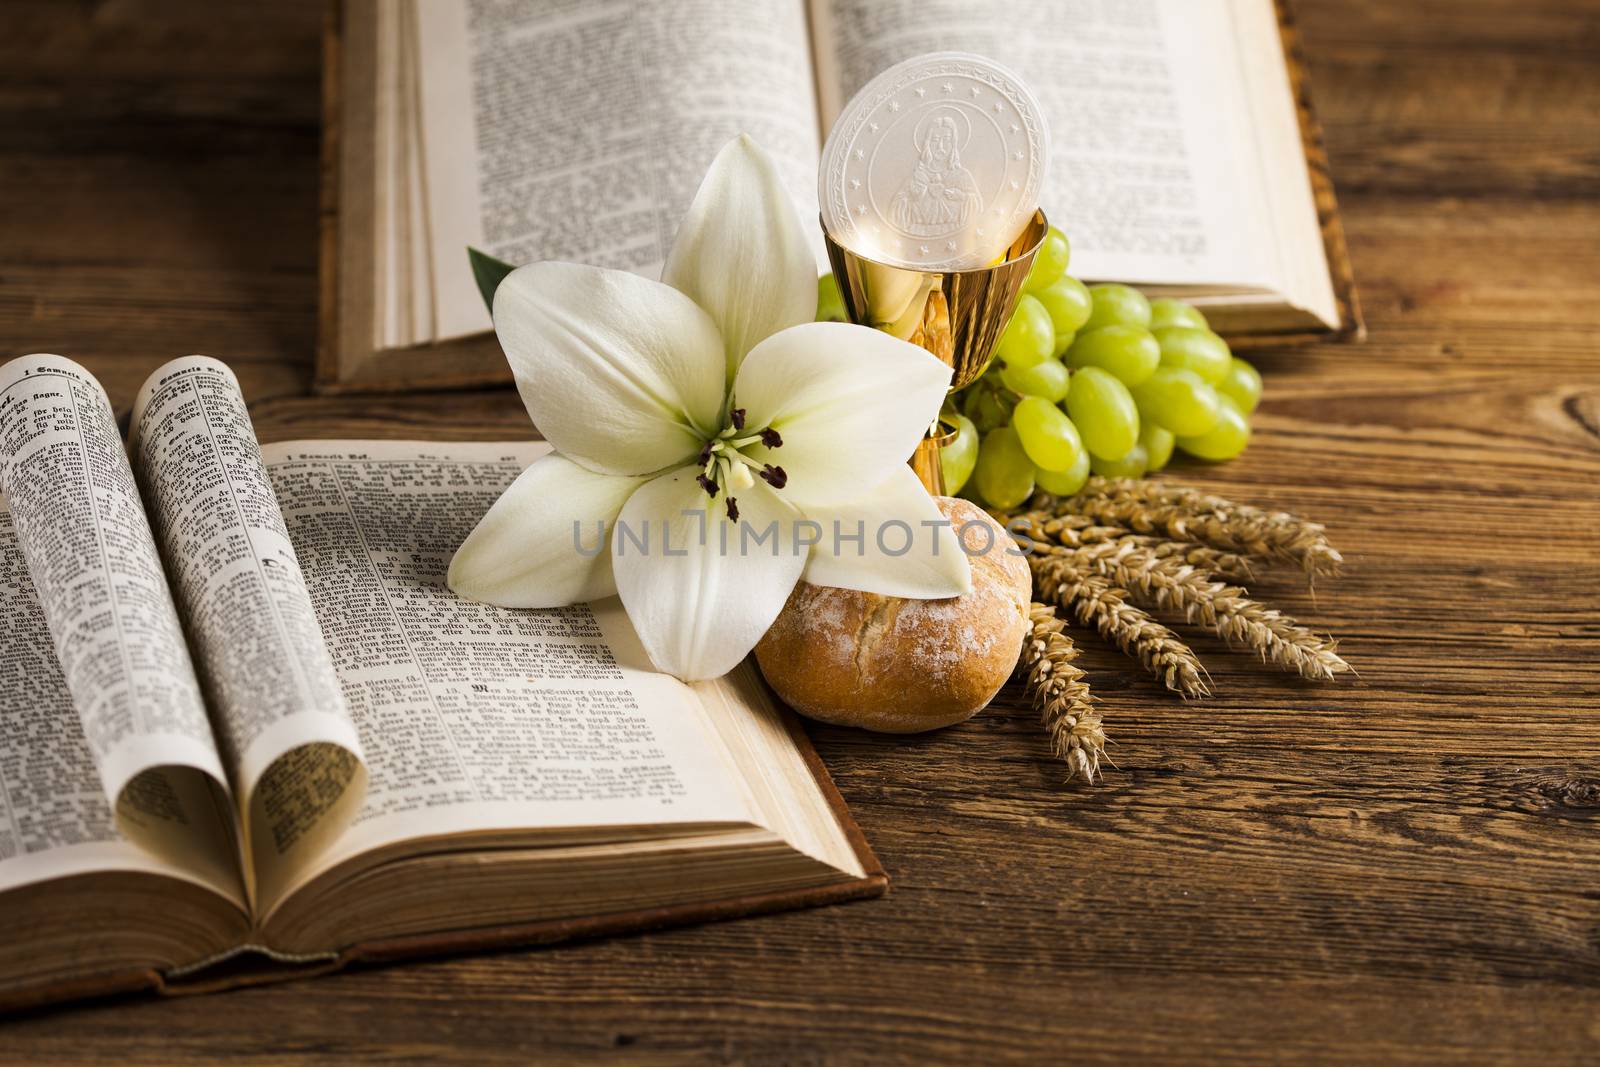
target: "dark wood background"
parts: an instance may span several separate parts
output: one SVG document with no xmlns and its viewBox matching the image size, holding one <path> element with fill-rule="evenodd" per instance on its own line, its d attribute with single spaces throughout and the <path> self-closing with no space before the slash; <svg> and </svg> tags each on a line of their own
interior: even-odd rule
<svg viewBox="0 0 1600 1067">
<path fill-rule="evenodd" d="M 558 948 L 402 966 L 207 998 L 113 1003 L 28 1016 L 0 1028 L 0 1058 L 142 1063 L 279 1061 L 300 1053 L 406 1062 L 613 1058 L 650 1062 L 983 1061 L 1329 1063 L 1597 1062 L 1600 1051 L 1600 15 L 1594 0 L 1300 0 L 1300 19 L 1371 335 L 1367 343 L 1271 353 L 1255 445 L 1223 468 L 1172 472 L 1257 502 L 1294 508 L 1324 521 L 1350 558 L 1349 575 L 1308 595 L 1286 580 L 1261 587 L 1277 604 L 1338 635 L 1361 677 L 1325 687 L 1294 682 L 1198 639 L 1220 695 L 1185 706 L 1087 642 L 1118 765 L 1097 786 L 1065 786 L 1031 717 L 1011 698 L 963 727 L 907 741 L 819 727 L 815 740 L 894 882 L 882 901 Z M 236 368 L 268 438 L 315 435 L 519 437 L 527 422 L 509 393 L 418 399 L 306 399 L 315 326 L 320 4 L 9 0 L 0 11 L 0 356 L 54 350 L 87 363 L 121 407 L 159 362 L 197 350 Z"/>
</svg>

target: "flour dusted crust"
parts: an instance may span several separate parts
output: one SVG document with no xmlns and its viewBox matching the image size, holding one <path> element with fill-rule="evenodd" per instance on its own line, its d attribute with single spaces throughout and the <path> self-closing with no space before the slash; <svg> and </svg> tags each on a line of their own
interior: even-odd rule
<svg viewBox="0 0 1600 1067">
<path fill-rule="evenodd" d="M 776 621 L 756 648 L 757 661 L 776 692 L 798 712 L 826 722 L 896 733 L 930 730 L 962 721 L 985 707 L 1014 670 L 1026 629 L 1032 582 L 1029 567 L 1001 526 L 975 505 L 957 498 L 938 498 L 940 509 L 962 535 L 972 564 L 972 589 L 962 597 L 939 600 L 911 600 L 799 582 Z M 979 555 L 991 541 L 974 523 L 986 523 L 993 535 L 989 552 Z"/>
</svg>

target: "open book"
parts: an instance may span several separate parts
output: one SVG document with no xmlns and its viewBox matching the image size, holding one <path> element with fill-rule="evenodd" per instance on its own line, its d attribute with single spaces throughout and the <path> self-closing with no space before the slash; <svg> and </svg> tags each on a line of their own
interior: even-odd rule
<svg viewBox="0 0 1600 1067">
<path fill-rule="evenodd" d="M 322 324 L 316 383 L 324 390 L 484 384 L 510 380 L 466 261 L 469 244 L 514 264 L 560 258 L 658 275 L 681 218 L 718 147 L 744 131 L 771 152 L 822 257 L 816 193 L 820 145 L 841 107 L 876 73 L 912 55 L 950 49 L 983 53 L 1015 69 L 1039 96 L 1051 126 L 1053 150 L 1041 206 L 1073 241 L 1073 274 L 1087 281 L 1121 281 L 1192 301 L 1235 343 L 1276 343 L 1360 327 L 1330 183 L 1289 30 L 1273 0 L 694 0 L 582 3 L 530 0 L 344 0 L 327 39 Z"/>
<path fill-rule="evenodd" d="M 617 602 L 518 612 L 458 600 L 442 584 L 451 553 L 500 492 L 546 445 L 321 441 L 259 446 L 235 378 L 222 363 L 200 356 L 168 362 L 145 383 L 134 406 L 127 450 L 101 386 L 73 361 L 41 354 L 0 367 L 0 1007 L 142 986 L 206 987 L 375 959 L 658 924 L 881 893 L 886 883 L 798 726 L 772 705 L 749 669 L 692 687 L 653 671 Z"/>
</svg>

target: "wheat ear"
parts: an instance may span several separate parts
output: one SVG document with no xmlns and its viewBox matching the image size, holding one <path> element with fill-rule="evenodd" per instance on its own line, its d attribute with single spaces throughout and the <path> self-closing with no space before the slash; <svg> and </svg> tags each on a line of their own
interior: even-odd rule
<svg viewBox="0 0 1600 1067">
<path fill-rule="evenodd" d="M 1025 549 L 1031 544 L 1058 545 L 1072 547 L 1111 540 L 1130 533 L 1125 527 L 1098 525 L 1086 516 L 1035 509 L 1017 514 L 996 513 L 995 517 Z"/>
<path fill-rule="evenodd" d="M 1032 559 L 1036 596 L 1073 611 L 1082 625 L 1093 626 L 1103 637 L 1134 658 L 1168 688 L 1189 699 L 1209 695 L 1204 669 L 1191 649 L 1146 612 L 1125 601 L 1123 594 L 1104 578 L 1087 571 L 1071 556 L 1051 554 Z"/>
<path fill-rule="evenodd" d="M 1035 510 L 1014 515 L 996 515 L 1024 550 L 1036 554 L 1047 554 L 1107 543 L 1134 544 L 1164 556 L 1176 556 L 1195 566 L 1238 582 L 1254 581 L 1254 569 L 1248 556 L 1189 541 L 1170 541 L 1155 537 L 1133 533 L 1122 527 L 1098 525 L 1086 517 L 1070 514 L 1057 516 Z"/>
<path fill-rule="evenodd" d="M 1327 680 L 1352 668 L 1336 653 L 1336 642 L 1304 627 L 1295 620 L 1248 597 L 1242 589 L 1224 583 L 1175 556 L 1163 557 L 1137 545 L 1113 544 L 1081 548 L 1073 552 L 1079 566 L 1091 569 L 1151 607 L 1182 613 L 1189 622 L 1204 625 L 1233 646 L 1255 650 L 1264 661 L 1308 679 Z"/>
<path fill-rule="evenodd" d="M 1094 521 L 1119 524 L 1142 533 L 1161 532 L 1177 539 L 1203 542 L 1218 548 L 1252 556 L 1290 561 L 1301 567 L 1310 578 L 1337 575 L 1344 559 L 1326 537 L 1325 527 L 1283 511 L 1271 511 L 1237 503 L 1217 495 L 1153 480 L 1091 478 L 1073 505 L 1076 511 Z"/>
<path fill-rule="evenodd" d="M 1035 601 L 1030 608 L 1030 628 L 1017 669 L 1025 676 L 1025 688 L 1051 738 L 1052 750 L 1068 766 L 1067 781 L 1080 775 L 1091 783 L 1099 772 L 1106 737 L 1083 671 L 1072 664 L 1079 652 L 1053 607 Z"/>
</svg>

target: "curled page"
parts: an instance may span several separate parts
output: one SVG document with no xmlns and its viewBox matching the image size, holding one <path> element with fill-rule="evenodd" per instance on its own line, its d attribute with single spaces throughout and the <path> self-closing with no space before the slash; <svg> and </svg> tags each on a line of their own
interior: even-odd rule
<svg viewBox="0 0 1600 1067">
<path fill-rule="evenodd" d="M 371 787 L 357 822 L 315 865 L 320 872 L 406 841 L 503 831 L 753 820 L 705 726 L 690 688 L 652 669 L 617 600 L 558 609 L 513 611 L 460 599 L 445 586 L 450 556 L 496 498 L 546 445 L 336 441 L 267 445 L 266 461 L 334 658 L 368 747 Z M 270 917 L 275 902 L 263 894 L 258 911 Z"/>
<path fill-rule="evenodd" d="M 108 398 L 93 377 L 74 362 L 52 354 L 16 358 L 0 369 L 0 489 L 10 502 L 17 535 L 46 617 L 57 656 L 119 828 L 125 836 L 159 854 L 180 860 L 231 855 L 233 820 L 227 804 L 225 778 L 180 623 Z"/>
<path fill-rule="evenodd" d="M 18 542 L 9 505 L 0 498 L 0 893 L 30 883 L 110 870 L 145 872 L 202 883 L 236 904 L 241 911 L 246 907 L 235 856 L 230 852 L 194 856 L 177 866 L 129 842 L 120 834 L 53 645 L 45 615 Z M 0 940 L 22 933 L 4 907 L 0 906 Z"/>
<path fill-rule="evenodd" d="M 200 355 L 166 363 L 145 382 L 134 405 L 129 447 L 147 500 L 149 514 L 190 633 L 224 757 L 233 776 L 256 898 L 271 898 L 295 868 L 330 844 L 359 809 L 367 782 L 361 748 L 235 376 L 223 363 Z"/>
</svg>

